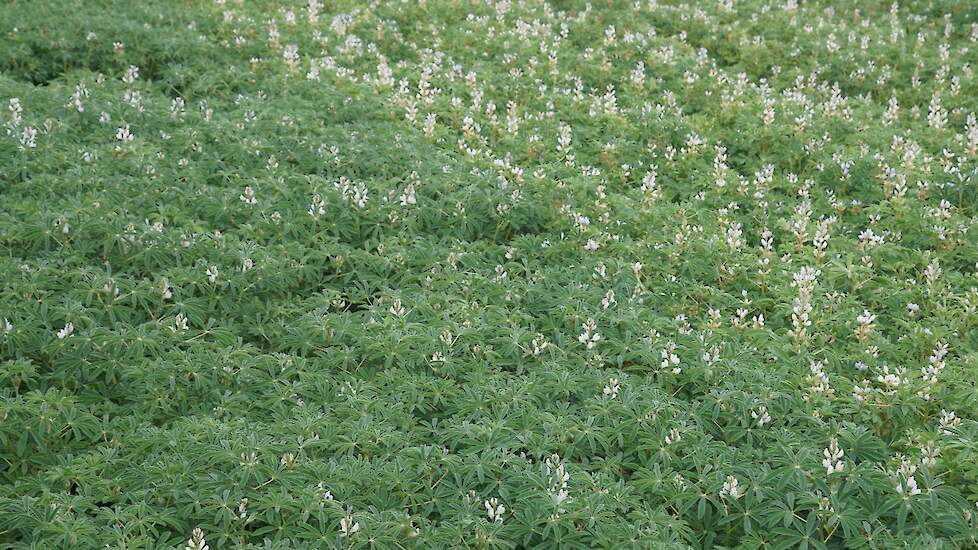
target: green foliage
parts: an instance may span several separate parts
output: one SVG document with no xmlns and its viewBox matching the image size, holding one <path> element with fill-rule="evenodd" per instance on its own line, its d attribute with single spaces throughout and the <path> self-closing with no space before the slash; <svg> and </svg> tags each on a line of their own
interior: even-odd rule
<svg viewBox="0 0 978 550">
<path fill-rule="evenodd" d="M 14 1 L 0 11 L 0 492 L 0 546 L 14 548 L 689 548 L 968 548 L 978 546 L 978 120 L 978 14 L 960 2 L 847 3 L 836 1 L 627 2 L 623 1 L 220 2 Z"/>
</svg>

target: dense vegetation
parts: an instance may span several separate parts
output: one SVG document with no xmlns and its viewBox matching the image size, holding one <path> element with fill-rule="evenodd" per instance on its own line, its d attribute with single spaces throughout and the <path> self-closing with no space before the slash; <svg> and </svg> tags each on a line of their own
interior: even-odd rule
<svg viewBox="0 0 978 550">
<path fill-rule="evenodd" d="M 8 0 L 0 11 L 0 546 L 14 548 L 794 548 L 975 548 L 978 523 L 978 11 L 967 1 L 643 0 L 213 1 Z"/>
</svg>

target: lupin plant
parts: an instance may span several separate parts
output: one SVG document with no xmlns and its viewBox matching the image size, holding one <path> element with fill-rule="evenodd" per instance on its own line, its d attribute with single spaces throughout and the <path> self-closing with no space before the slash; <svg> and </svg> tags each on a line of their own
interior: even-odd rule
<svg viewBox="0 0 978 550">
<path fill-rule="evenodd" d="M 185 3 L 34 0 L 0 11 L 0 545 L 6 548 L 188 548 L 972 548 L 978 546 L 978 400 L 978 17 L 969 2 L 798 0 L 425 0 L 219 0 Z"/>
</svg>

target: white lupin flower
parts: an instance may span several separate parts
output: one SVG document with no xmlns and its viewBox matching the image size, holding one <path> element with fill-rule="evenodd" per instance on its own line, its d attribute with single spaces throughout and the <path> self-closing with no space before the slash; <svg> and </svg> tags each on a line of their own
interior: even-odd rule
<svg viewBox="0 0 978 550">
<path fill-rule="evenodd" d="M 206 544 L 203 531 L 199 528 L 194 528 L 190 539 L 188 540 L 184 550 L 209 550 L 209 545 Z"/>
<path fill-rule="evenodd" d="M 430 137 L 434 136 L 434 132 L 436 125 L 437 119 L 437 115 L 434 113 L 427 113 L 424 118 L 423 129 L 425 136 Z"/>
<path fill-rule="evenodd" d="M 756 410 L 751 410 L 751 418 L 756 421 L 756 426 L 759 428 L 771 422 L 771 417 L 766 406 L 761 406 Z"/>
<path fill-rule="evenodd" d="M 938 457 L 941 455 L 941 449 L 937 447 L 931 442 L 924 446 L 921 451 L 921 465 L 933 468 L 932 467 L 936 466 Z"/>
<path fill-rule="evenodd" d="M 715 187 L 721 189 L 726 186 L 726 179 L 729 168 L 726 162 L 728 158 L 726 154 L 727 150 L 723 145 L 717 144 L 715 147 L 716 154 L 714 160 L 714 171 Z M 731 246 L 732 249 L 736 250 L 736 248 Z"/>
<path fill-rule="evenodd" d="M 948 112 L 942 105 L 941 96 L 939 91 L 935 90 L 932 96 L 928 109 L 928 124 L 931 128 L 938 129 L 942 129 L 947 125 L 948 117 Z"/>
<path fill-rule="evenodd" d="M 117 129 L 116 138 L 119 141 L 123 143 L 128 143 L 133 141 L 134 137 L 130 130 L 129 124 L 124 126 Z"/>
<path fill-rule="evenodd" d="M 794 275 L 791 287 L 797 287 L 798 293 L 794 300 L 791 315 L 794 328 L 793 333 L 797 341 L 803 341 L 807 335 L 807 329 L 811 324 L 810 315 L 813 309 L 812 300 L 812 295 L 816 280 L 820 274 L 820 270 L 810 267 L 804 267 Z"/>
<path fill-rule="evenodd" d="M 888 106 L 882 117 L 883 126 L 889 126 L 896 122 L 899 116 L 899 104 L 896 97 L 891 97 L 888 101 Z"/>
<path fill-rule="evenodd" d="M 548 477 L 548 492 L 555 506 L 559 507 L 564 502 L 569 499 L 568 487 L 569 475 L 559 455 L 553 454 L 545 460 L 545 464 Z"/>
<path fill-rule="evenodd" d="M 23 112 L 22 104 L 19 98 L 14 97 L 9 100 L 8 105 L 8 109 L 10 113 L 10 120 L 8 124 L 11 128 L 17 128 L 22 120 L 21 116 Z"/>
<path fill-rule="evenodd" d="M 887 472 L 893 482 L 896 492 L 905 499 L 907 499 L 912 496 L 919 495 L 921 491 L 918 486 L 915 476 L 917 469 L 909 457 L 902 456 L 900 466 L 895 472 L 889 471 Z"/>
<path fill-rule="evenodd" d="M 742 242 L 741 238 L 743 234 L 742 225 L 738 222 L 733 222 L 728 228 L 726 237 L 729 248 L 733 251 L 737 251 L 742 246 Z"/>
<path fill-rule="evenodd" d="M 929 400 L 931 397 L 931 391 L 937 384 L 939 380 L 939 376 L 946 366 L 944 359 L 948 352 L 948 344 L 942 341 L 938 343 L 928 360 L 928 365 L 921 369 L 922 378 L 926 385 L 918 394 L 925 399 Z"/>
<path fill-rule="evenodd" d="M 876 316 L 864 308 L 864 312 L 857 317 L 857 327 L 855 330 L 855 334 L 859 342 L 865 342 L 871 333 L 875 325 Z"/>
<path fill-rule="evenodd" d="M 835 216 L 822 218 L 817 225 L 812 243 L 815 250 L 814 254 L 816 258 L 821 259 L 825 257 L 826 251 L 830 237 L 831 226 L 838 220 Z"/>
<path fill-rule="evenodd" d="M 381 86 L 389 88 L 393 86 L 395 82 L 393 76 L 393 72 L 388 63 L 385 57 L 381 56 L 377 66 L 377 81 Z"/>
<path fill-rule="evenodd" d="M 506 510 L 505 506 L 499 502 L 497 498 L 494 497 L 483 502 L 486 509 L 487 517 L 491 522 L 498 523 L 503 523 L 503 514 L 505 514 Z"/>
<path fill-rule="evenodd" d="M 122 78 L 123 83 L 127 85 L 127 86 L 132 84 L 138 79 L 139 75 L 139 68 L 131 64 L 126 70 Z"/>
<path fill-rule="evenodd" d="M 721 489 L 718 495 L 722 498 L 728 498 L 739 499 L 743 494 L 743 489 L 740 487 L 739 482 L 735 476 L 728 476 Z"/>
<path fill-rule="evenodd" d="M 188 330 L 188 320 L 186 316 L 182 313 L 178 313 L 175 317 L 174 322 L 174 326 L 170 328 L 174 332 L 180 332 Z"/>
<path fill-rule="evenodd" d="M 353 203 L 357 208 L 361 209 L 365 207 L 368 201 L 368 190 L 362 182 L 358 182 L 354 187 L 353 192 Z"/>
<path fill-rule="evenodd" d="M 520 119 L 517 110 L 517 106 L 514 101 L 507 102 L 506 127 L 507 134 L 516 135 L 519 129 L 519 123 Z"/>
<path fill-rule="evenodd" d="M 681 362 L 679 356 L 675 353 L 676 349 L 676 344 L 671 341 L 666 343 L 666 347 L 662 349 L 660 353 L 662 360 L 659 367 L 663 369 L 668 369 L 674 374 L 681 374 L 683 369 L 679 366 Z"/>
<path fill-rule="evenodd" d="M 906 481 L 907 493 L 910 496 L 918 495 L 922 492 L 918 487 L 917 483 L 914 476 L 910 476 Z"/>
<path fill-rule="evenodd" d="M 561 123 L 559 127 L 559 133 L 557 151 L 560 152 L 565 153 L 569 152 L 572 141 L 572 131 L 571 126 Z"/>
<path fill-rule="evenodd" d="M 312 198 L 312 202 L 308 210 L 309 215 L 314 219 L 318 219 L 318 218 L 326 213 L 325 206 L 325 201 L 319 193 L 315 193 Z"/>
<path fill-rule="evenodd" d="M 919 487 L 914 475 L 905 476 L 905 478 L 901 475 L 897 475 L 893 477 L 894 487 L 897 493 L 906 499 L 907 498 L 921 494 L 922 491 Z"/>
<path fill-rule="evenodd" d="M 37 148 L 36 138 L 37 136 L 37 129 L 31 126 L 26 126 L 23 130 L 20 140 L 22 148 L 27 149 Z"/>
<path fill-rule="evenodd" d="M 826 470 L 826 475 L 830 475 L 834 473 L 842 472 L 846 463 L 842 459 L 844 455 L 844 451 L 839 447 L 836 439 L 832 438 L 828 447 L 823 450 L 823 459 L 822 463 Z"/>
<path fill-rule="evenodd" d="M 72 322 L 68 322 L 64 327 L 57 332 L 57 336 L 60 340 L 66 338 L 72 334 L 74 330 L 74 326 Z"/>
<path fill-rule="evenodd" d="M 549 342 L 544 335 L 540 333 L 536 334 L 531 343 L 533 349 L 532 352 L 533 356 L 538 357 L 542 355 L 546 350 L 549 346 Z"/>
<path fill-rule="evenodd" d="M 637 87 L 641 87 L 644 83 L 646 75 L 645 70 L 645 66 L 644 62 L 640 61 L 637 64 L 630 73 L 630 79 L 633 84 Z"/>
<path fill-rule="evenodd" d="M 405 206 L 413 205 L 417 204 L 416 191 L 414 184 L 408 184 L 405 189 L 403 193 L 399 196 L 400 205 Z"/>
<path fill-rule="evenodd" d="M 954 433 L 951 431 L 959 427 L 961 423 L 961 419 L 957 417 L 955 412 L 942 409 L 941 412 L 941 417 L 939 421 L 939 430 L 945 435 L 951 435 Z"/>
<path fill-rule="evenodd" d="M 243 194 L 239 195 L 239 200 L 246 204 L 251 205 L 256 205 L 258 202 L 255 193 L 254 189 L 250 186 L 246 186 L 243 192 Z"/>
<path fill-rule="evenodd" d="M 283 53 L 283 59 L 290 70 L 294 70 L 298 66 L 300 58 L 297 44 L 290 44 L 285 46 Z"/>
<path fill-rule="evenodd" d="M 890 366 L 884 366 L 881 374 L 877 376 L 877 381 L 885 386 L 885 391 L 892 392 L 896 391 L 898 387 L 907 383 L 908 381 L 905 377 L 907 369 L 903 367 L 896 367 L 891 371 Z"/>
<path fill-rule="evenodd" d="M 588 350 L 593 349 L 601 339 L 601 335 L 597 331 L 596 322 L 590 318 L 582 325 L 582 333 L 580 334 L 578 339 L 580 343 L 584 344 Z"/>
<path fill-rule="evenodd" d="M 351 537 L 360 531 L 361 526 L 360 526 L 359 522 L 356 522 L 349 511 L 346 516 L 341 519 L 340 525 L 341 537 L 346 538 Z"/>
</svg>

